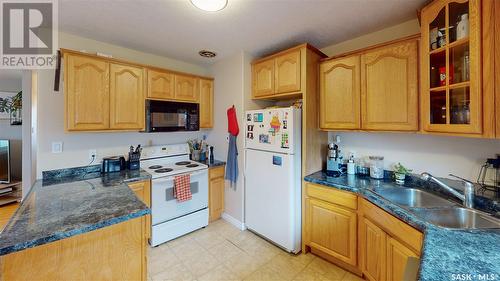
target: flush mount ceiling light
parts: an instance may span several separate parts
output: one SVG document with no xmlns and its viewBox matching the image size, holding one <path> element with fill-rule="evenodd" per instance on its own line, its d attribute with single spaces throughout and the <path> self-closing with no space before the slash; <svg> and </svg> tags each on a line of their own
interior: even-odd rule
<svg viewBox="0 0 500 281">
<path fill-rule="evenodd" d="M 196 7 L 202 10 L 210 12 L 214 12 L 219 11 L 223 9 L 227 6 L 228 0 L 190 0 L 191 3 Z"/>
<path fill-rule="evenodd" d="M 212 58 L 216 56 L 216 53 L 211 51 L 205 50 L 201 50 L 200 52 L 199 50 L 199 55 L 206 58 Z"/>
</svg>

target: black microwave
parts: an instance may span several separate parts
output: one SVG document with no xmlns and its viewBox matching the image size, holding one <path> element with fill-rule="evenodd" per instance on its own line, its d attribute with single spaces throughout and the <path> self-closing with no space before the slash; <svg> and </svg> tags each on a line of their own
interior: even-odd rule
<svg viewBox="0 0 500 281">
<path fill-rule="evenodd" d="M 184 131 L 199 131 L 199 104 L 195 103 L 174 102 L 168 101 L 146 100 L 146 132 L 161 132 Z"/>
</svg>

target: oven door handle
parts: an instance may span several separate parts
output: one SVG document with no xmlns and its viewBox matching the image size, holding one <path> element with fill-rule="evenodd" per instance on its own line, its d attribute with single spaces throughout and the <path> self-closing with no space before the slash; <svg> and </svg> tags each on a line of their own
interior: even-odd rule
<svg viewBox="0 0 500 281">
<path fill-rule="evenodd" d="M 167 181 L 174 180 L 176 176 L 184 175 L 185 174 L 189 174 L 191 178 L 192 177 L 200 175 L 206 172 L 206 169 L 198 171 L 191 173 L 183 173 L 172 176 L 171 176 L 164 178 L 158 178 L 161 179 L 163 181 Z"/>
</svg>

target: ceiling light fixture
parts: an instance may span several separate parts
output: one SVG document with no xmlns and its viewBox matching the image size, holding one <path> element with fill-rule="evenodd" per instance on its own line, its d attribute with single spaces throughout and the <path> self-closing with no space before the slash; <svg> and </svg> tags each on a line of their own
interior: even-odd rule
<svg viewBox="0 0 500 281">
<path fill-rule="evenodd" d="M 199 50 L 199 55 L 206 58 L 212 58 L 216 56 L 216 53 L 211 51 L 205 50 L 201 50 L 200 52 Z"/>
<path fill-rule="evenodd" d="M 228 0 L 190 0 L 191 3 L 196 7 L 202 10 L 210 12 L 214 12 L 219 11 L 223 9 L 227 6 Z"/>
</svg>

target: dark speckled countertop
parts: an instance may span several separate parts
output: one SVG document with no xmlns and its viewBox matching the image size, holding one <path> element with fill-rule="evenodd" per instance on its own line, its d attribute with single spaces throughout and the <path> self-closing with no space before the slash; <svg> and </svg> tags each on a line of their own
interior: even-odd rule
<svg viewBox="0 0 500 281">
<path fill-rule="evenodd" d="M 3 255 L 55 241 L 101 228 L 146 215 L 150 213 L 150 209 L 138 199 L 126 183 L 152 178 L 149 174 L 141 170 L 112 173 L 102 176 L 98 173 L 88 173 L 78 176 L 54 178 L 37 181 L 25 199 L 14 214 L 0 235 L 0 255 Z"/>
<path fill-rule="evenodd" d="M 412 208 L 403 208 L 387 200 L 373 192 L 373 189 L 380 187 L 401 187 L 390 180 L 376 180 L 365 177 L 359 177 L 352 175 L 341 176 L 337 178 L 327 177 L 325 173 L 320 171 L 305 177 L 305 181 L 319 184 L 356 193 L 395 216 L 423 232 L 424 237 L 419 276 L 419 281 L 435 281 L 458 280 L 459 274 L 470 274 L 471 280 L 500 280 L 500 229 L 470 230 L 455 230 L 438 227 L 420 218 L 412 212 Z M 485 211 L 498 214 L 498 201 L 490 202 L 484 198 L 477 197 L 475 202 Z M 413 178 L 404 186 L 429 190 L 435 193 L 433 185 Z M 483 279 L 487 275 L 491 279 Z"/>
<path fill-rule="evenodd" d="M 208 161 L 198 161 L 209 166 L 209 168 L 221 166 L 225 165 L 227 163 L 224 161 L 222 161 L 215 159 L 213 163 L 212 163 Z"/>
</svg>

